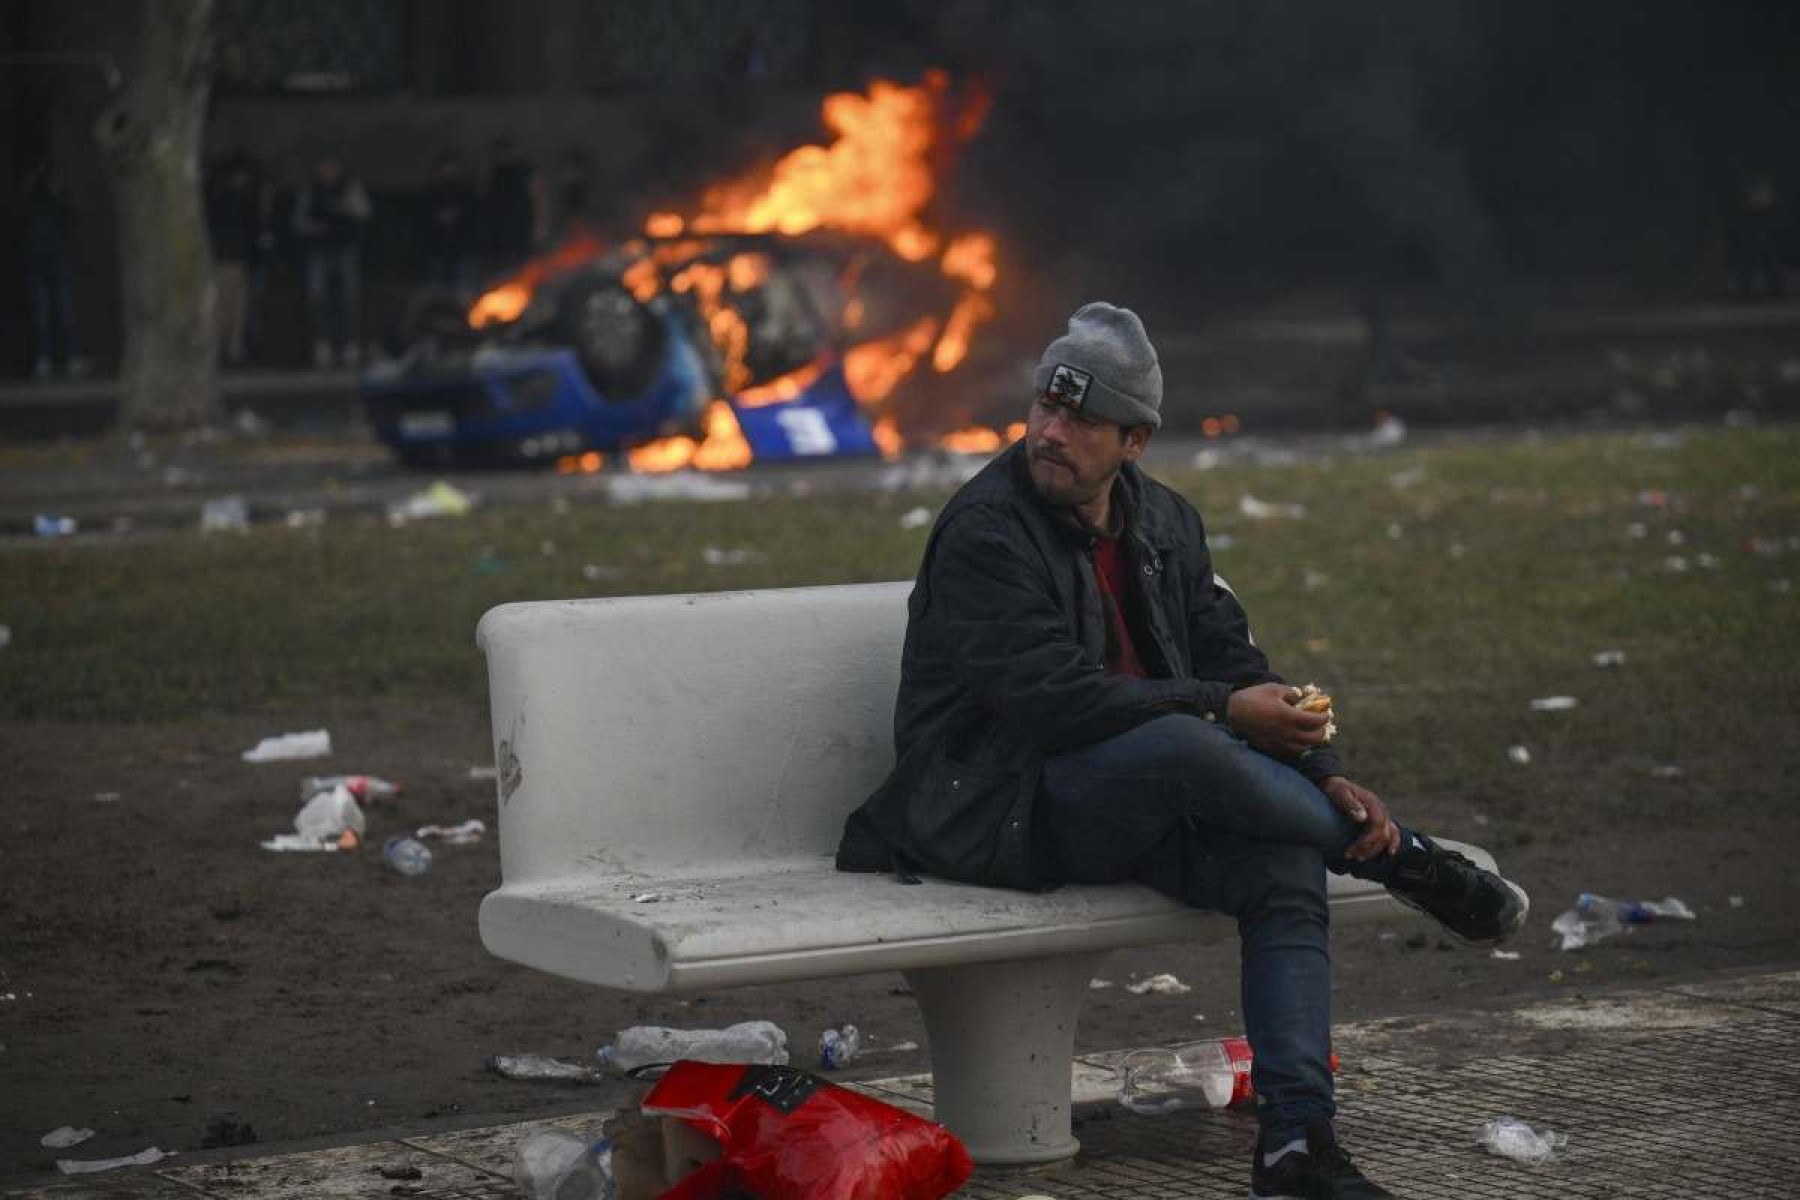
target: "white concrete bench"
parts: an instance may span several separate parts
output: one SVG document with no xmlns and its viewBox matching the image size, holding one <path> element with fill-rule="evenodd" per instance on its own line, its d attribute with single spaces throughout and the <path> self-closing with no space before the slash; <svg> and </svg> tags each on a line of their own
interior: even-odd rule
<svg viewBox="0 0 1800 1200">
<path fill-rule="evenodd" d="M 1072 1155 L 1069 1074 L 1077 1016 L 1102 955 L 1119 948 L 1234 933 L 1230 919 L 1186 909 L 1141 885 L 1071 886 L 1040 895 L 931 880 L 905 887 L 887 875 L 836 872 L 832 859 L 846 817 L 892 766 L 892 719 L 910 583 L 506 605 L 484 615 L 477 638 L 487 656 L 500 797 L 502 884 L 480 906 L 480 935 L 492 954 L 568 978 L 633 992 L 679 992 L 886 971 L 902 971 L 921 1007 L 929 1038 L 937 1118 L 961 1137 L 978 1163 L 1038 1163 Z M 1330 876 L 1333 921 L 1410 913 L 1375 886 Z"/>
</svg>

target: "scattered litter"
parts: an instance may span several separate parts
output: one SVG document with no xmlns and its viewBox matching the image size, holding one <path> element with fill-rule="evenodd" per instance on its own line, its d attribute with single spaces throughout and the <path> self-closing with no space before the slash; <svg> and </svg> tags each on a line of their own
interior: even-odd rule
<svg viewBox="0 0 1800 1200">
<path fill-rule="evenodd" d="M 1666 556 L 1662 564 L 1665 571 L 1677 574 L 1684 573 L 1689 570 L 1689 563 L 1686 557 L 1678 555 Z"/>
<path fill-rule="evenodd" d="M 1626 653 L 1622 650 L 1610 649 L 1595 653 L 1592 657 L 1592 662 L 1595 667 L 1603 669 L 1615 668 L 1624 665 L 1626 661 Z"/>
<path fill-rule="evenodd" d="M 232 423 L 238 434 L 246 437 L 257 438 L 267 435 L 270 430 L 269 422 L 251 409 L 240 409 L 234 415 Z"/>
<path fill-rule="evenodd" d="M 1671 895 L 1660 901 L 1624 901 L 1589 893 L 1580 893 L 1575 907 L 1560 914 L 1552 923 L 1552 930 L 1561 936 L 1561 949 L 1565 951 L 1581 948 L 1617 934 L 1628 926 L 1658 920 L 1695 920 L 1695 914 L 1684 902 Z"/>
<path fill-rule="evenodd" d="M 1307 511 L 1304 504 L 1267 502 L 1246 493 L 1240 497 L 1238 507 L 1241 514 L 1250 519 L 1264 519 L 1279 518 L 1300 519 L 1306 517 Z"/>
<path fill-rule="evenodd" d="M 1396 522 L 1390 522 L 1386 529 L 1387 537 L 1391 540 L 1401 540 L 1404 535 L 1404 529 L 1402 525 Z"/>
<path fill-rule="evenodd" d="M 1302 579 L 1302 585 L 1305 590 L 1314 591 L 1325 589 L 1330 583 L 1330 575 L 1310 568 L 1304 572 Z"/>
<path fill-rule="evenodd" d="M 300 782 L 300 795 L 303 801 L 321 792 L 327 792 L 343 786 L 359 803 L 367 804 L 372 801 L 389 799 L 399 794 L 404 785 L 377 777 L 363 774 L 341 775 L 306 777 Z"/>
<path fill-rule="evenodd" d="M 1088 985 L 1090 990 L 1102 990 L 1115 986 L 1113 981 L 1099 978 L 1091 978 Z"/>
<path fill-rule="evenodd" d="M 586 563 L 581 569 L 583 578 L 590 582 L 622 578 L 628 573 L 624 568 L 591 563 Z"/>
<path fill-rule="evenodd" d="M 1490 957 L 1496 959 L 1507 961 L 1515 961 L 1521 958 L 1520 952 L 1507 950 L 1496 948 L 1491 953 Z"/>
<path fill-rule="evenodd" d="M 1371 448 L 1389 448 L 1401 445 L 1406 441 L 1408 434 L 1407 425 L 1398 417 L 1385 412 L 1377 415 L 1375 426 L 1362 440 L 1362 444 Z"/>
<path fill-rule="evenodd" d="M 1681 778 L 1684 774 L 1683 768 L 1675 764 L 1658 764 L 1652 766 L 1650 773 L 1652 778 L 1663 779 Z"/>
<path fill-rule="evenodd" d="M 1428 475 L 1424 466 L 1416 466 L 1411 468 L 1391 473 L 1389 477 L 1389 483 L 1395 490 L 1403 490 L 1416 486 L 1424 481 Z"/>
<path fill-rule="evenodd" d="M 1695 556 L 1695 564 L 1702 570 L 1717 570 L 1721 565 L 1721 560 L 1716 556 L 1705 552 L 1701 552 Z"/>
<path fill-rule="evenodd" d="M 33 530 L 36 536 L 50 538 L 73 536 L 78 531 L 78 522 L 72 517 L 40 513 L 35 515 L 33 523 Z"/>
<path fill-rule="evenodd" d="M 327 519 L 327 510 L 322 508 L 294 509 L 286 513 L 284 522 L 287 527 L 293 529 L 318 528 L 323 526 Z"/>
<path fill-rule="evenodd" d="M 1169 995 L 1188 993 L 1191 989 L 1188 985 L 1182 984 L 1174 974 L 1160 973 L 1126 986 L 1127 991 L 1135 995 L 1142 995 L 1152 993 Z"/>
<path fill-rule="evenodd" d="M 264 738 L 253 748 L 241 755 L 243 761 L 257 763 L 328 756 L 332 753 L 330 735 L 326 729 L 284 734 Z"/>
<path fill-rule="evenodd" d="M 402 525 L 412 520 L 465 515 L 474 507 L 474 497 L 458 489 L 447 481 L 439 480 L 401 502 L 390 506 L 388 510 L 388 518 L 391 524 Z"/>
<path fill-rule="evenodd" d="M 650 501 L 686 500 L 716 502 L 742 501 L 750 498 L 753 492 L 749 483 L 734 479 L 725 479 L 699 472 L 682 471 L 659 475 L 642 475 L 632 474 L 606 477 L 605 488 L 611 502 L 626 504 Z"/>
<path fill-rule="evenodd" d="M 1548 1162 L 1567 1142 L 1566 1136 L 1546 1130 L 1540 1133 L 1522 1120 L 1507 1115 L 1482 1124 L 1477 1143 L 1491 1152 L 1516 1161 L 1531 1163 Z"/>
<path fill-rule="evenodd" d="M 545 539 L 540 541 L 539 551 L 541 556 L 546 557 L 554 557 L 557 551 L 556 545 L 553 540 Z"/>
<path fill-rule="evenodd" d="M 174 1155 L 152 1146 L 134 1155 L 101 1160 L 80 1160 L 60 1159 L 56 1160 L 57 1169 L 65 1174 L 83 1174 L 100 1172 L 124 1167 L 150 1165 Z"/>
<path fill-rule="evenodd" d="M 1733 908 L 1740 908 L 1744 907 L 1745 901 L 1743 895 L 1734 894 L 1727 897 L 1729 906 Z"/>
<path fill-rule="evenodd" d="M 1218 450 L 1211 448 L 1205 448 L 1194 454 L 1191 464 L 1194 469 L 1201 470 L 1209 470 L 1216 469 L 1224 460 L 1223 456 Z"/>
<path fill-rule="evenodd" d="M 715 567 L 748 565 L 767 561 L 767 555 L 751 548 L 722 548 L 708 545 L 702 549 L 702 558 L 707 564 Z"/>
<path fill-rule="evenodd" d="M 933 519 L 933 514 L 930 509 L 923 507 L 915 507 L 902 514 L 899 520 L 899 527 L 904 530 L 910 530 L 922 528 L 930 525 Z"/>
<path fill-rule="evenodd" d="M 783 1066 L 789 1061 L 786 1033 L 772 1022 L 761 1020 L 734 1024 L 723 1029 L 687 1030 L 656 1026 L 635 1026 L 620 1031 L 612 1044 L 602 1046 L 596 1053 L 603 1066 L 620 1073 L 650 1064 L 669 1063 L 681 1059 L 718 1063 L 757 1063 Z"/>
<path fill-rule="evenodd" d="M 1466 546 L 1459 542 L 1452 542 L 1448 549 L 1450 557 L 1454 560 L 1459 560 L 1467 556 L 1468 551 Z"/>
<path fill-rule="evenodd" d="M 1683 532 L 1679 530 L 1669 530 L 1666 536 L 1667 543 L 1671 546 L 1678 547 L 1684 545 L 1686 540 Z"/>
<path fill-rule="evenodd" d="M 1757 424 L 1757 417 L 1754 411 L 1747 409 L 1730 409 L 1724 415 L 1723 420 L 1726 427 L 1736 429 L 1752 427 Z"/>
<path fill-rule="evenodd" d="M 366 818 L 360 806 L 348 787 L 339 785 L 325 791 L 318 792 L 305 802 L 294 818 L 294 831 L 302 837 L 317 840 L 336 840 L 346 829 L 360 836 L 366 832 Z"/>
<path fill-rule="evenodd" d="M 631 902 L 642 904 L 657 903 L 663 900 L 662 894 L 651 891 L 636 893 L 631 898 Z"/>
<path fill-rule="evenodd" d="M 1509 760 L 1515 764 L 1522 765 L 1529 765 L 1532 761 L 1532 755 L 1528 747 L 1520 744 L 1516 744 L 1509 747 L 1507 753 Z"/>
<path fill-rule="evenodd" d="M 1541 712 L 1550 712 L 1567 711 L 1578 707 L 1579 702 L 1577 698 L 1564 695 L 1559 695 L 1534 699 L 1529 702 L 1530 711 Z"/>
<path fill-rule="evenodd" d="M 605 1138 L 595 1142 L 562 1129 L 551 1127 L 532 1131 L 519 1142 L 513 1166 L 513 1179 L 525 1200 L 578 1200 L 616 1195 L 617 1190 L 612 1171 L 612 1146 Z"/>
<path fill-rule="evenodd" d="M 1792 581 L 1786 578 L 1780 578 L 1769 582 L 1768 589 L 1772 594 L 1783 595 L 1791 593 L 1792 589 Z"/>
<path fill-rule="evenodd" d="M 846 1024 L 838 1028 L 828 1028 L 821 1033 L 819 1045 L 819 1060 L 823 1069 L 838 1069 L 850 1063 L 857 1053 L 860 1046 L 860 1032 L 854 1024 Z"/>
<path fill-rule="evenodd" d="M 78 1129 L 65 1125 L 45 1134 L 40 1140 L 40 1145 L 53 1149 L 66 1149 L 82 1143 L 94 1135 L 94 1131 L 90 1129 Z"/>
<path fill-rule="evenodd" d="M 1207 541 L 1209 548 L 1213 550 L 1228 550 L 1235 546 L 1236 540 L 1232 534 L 1223 532 L 1209 534 Z"/>
<path fill-rule="evenodd" d="M 1662 489 L 1645 489 L 1638 492 L 1636 499 L 1638 504 L 1645 507 L 1666 508 L 1669 503 L 1669 495 Z"/>
<path fill-rule="evenodd" d="M 262 849 L 277 852 L 336 852 L 341 849 L 337 839 L 321 839 L 297 834 L 285 833 L 276 835 L 259 843 Z"/>
<path fill-rule="evenodd" d="M 414 836 L 421 840 L 438 839 L 448 845 L 472 844 L 480 841 L 487 831 L 485 823 L 479 819 L 470 819 L 453 826 L 444 826 L 433 824 L 422 826 L 417 829 Z"/>
<path fill-rule="evenodd" d="M 1648 534 L 1648 526 L 1641 522 L 1633 522 L 1627 525 L 1626 533 L 1629 538 L 1639 540 L 1647 538 Z"/>
<path fill-rule="evenodd" d="M 204 534 L 224 532 L 245 533 L 249 532 L 249 511 L 247 502 L 242 495 L 236 494 L 206 501 L 201 508 L 200 532 Z"/>
<path fill-rule="evenodd" d="M 416 838 L 400 836 L 388 838 L 383 847 L 383 861 L 396 872 L 408 877 L 418 877 L 429 871 L 432 861 L 432 851 Z"/>
<path fill-rule="evenodd" d="M 552 1081 L 578 1083 L 599 1083 L 605 1078 L 602 1069 L 538 1055 L 497 1055 L 489 1058 L 487 1064 L 490 1070 L 509 1079 L 535 1081 Z"/>
<path fill-rule="evenodd" d="M 118 802 L 121 798 L 122 793 L 115 791 L 95 792 L 94 801 L 101 803 L 111 803 Z"/>
</svg>

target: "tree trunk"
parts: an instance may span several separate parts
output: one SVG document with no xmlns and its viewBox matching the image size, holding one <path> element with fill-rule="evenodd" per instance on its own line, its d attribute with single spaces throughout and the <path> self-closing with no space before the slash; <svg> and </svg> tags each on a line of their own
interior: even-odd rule
<svg viewBox="0 0 1800 1200">
<path fill-rule="evenodd" d="M 94 131 L 107 163 L 115 195 L 122 283 L 124 353 L 121 371 L 121 418 L 126 428 L 177 429 L 209 424 L 218 420 L 216 296 L 200 178 L 200 150 L 211 71 L 212 0 L 149 0 L 140 11 L 141 24 L 123 95 L 100 115 Z"/>
</svg>

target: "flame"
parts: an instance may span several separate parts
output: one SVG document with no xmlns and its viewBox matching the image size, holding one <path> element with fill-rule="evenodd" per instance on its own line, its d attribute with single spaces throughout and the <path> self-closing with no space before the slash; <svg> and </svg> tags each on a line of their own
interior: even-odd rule
<svg viewBox="0 0 1800 1200">
<path fill-rule="evenodd" d="M 847 351 L 844 357 L 845 376 L 852 395 L 860 404 L 872 405 L 884 400 L 913 369 L 917 361 L 930 347 L 937 333 L 937 318 L 925 317 L 897 333 L 859 345 Z"/>
<path fill-rule="evenodd" d="M 759 407 L 793 400 L 822 376 L 825 368 L 823 363 L 815 362 L 763 384 L 742 390 L 736 394 L 734 401 L 740 407 Z"/>
<path fill-rule="evenodd" d="M 605 459 L 599 452 L 588 451 L 578 455 L 569 455 L 559 458 L 556 463 L 556 471 L 560 474 L 596 474 L 604 467 Z"/>
<path fill-rule="evenodd" d="M 658 212 L 650 215 L 645 221 L 645 232 L 654 237 L 663 238 L 678 237 L 685 229 L 685 220 L 679 214 L 668 212 Z"/>
<path fill-rule="evenodd" d="M 895 419 L 890 415 L 882 417 L 875 422 L 872 429 L 872 436 L 883 458 L 890 460 L 898 458 L 904 450 L 905 440 L 898 428 Z"/>
<path fill-rule="evenodd" d="M 998 273 L 994 260 L 995 240 L 991 235 L 984 233 L 972 233 L 959 236 L 946 250 L 941 261 L 941 268 L 946 275 L 965 280 L 979 290 L 987 290 L 996 281 Z"/>
<path fill-rule="evenodd" d="M 974 426 L 943 434 L 939 440 L 939 445 L 944 449 L 955 453 L 974 454 L 991 453 L 1001 449 L 1004 444 L 1001 433 L 990 428 Z"/>
<path fill-rule="evenodd" d="M 491 324 L 513 321 L 523 312 L 536 289 L 543 281 L 560 272 L 589 261 L 601 253 L 602 247 L 598 238 L 583 231 L 562 244 L 550 253 L 528 263 L 510 278 L 479 297 L 467 315 L 471 328 L 479 329 Z"/>
<path fill-rule="evenodd" d="M 720 471 L 738 469 L 748 465 L 753 457 L 750 447 L 729 404 L 716 399 L 707 409 L 704 438 L 697 442 L 693 437 L 677 436 L 661 438 L 628 451 L 627 458 L 631 469 L 645 473 L 666 473 L 688 467 L 706 471 Z"/>
<path fill-rule="evenodd" d="M 975 324 L 993 314 L 993 307 L 987 297 L 979 292 L 967 292 L 960 298 L 933 353 L 933 368 L 940 373 L 948 373 L 966 357 L 971 332 Z"/>
</svg>

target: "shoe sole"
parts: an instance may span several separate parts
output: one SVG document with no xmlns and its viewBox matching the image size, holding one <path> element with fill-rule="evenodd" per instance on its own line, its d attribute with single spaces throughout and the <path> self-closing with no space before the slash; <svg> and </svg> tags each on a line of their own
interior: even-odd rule
<svg viewBox="0 0 1800 1200">
<path fill-rule="evenodd" d="M 1441 930 L 1465 946 L 1476 947 L 1499 946 L 1523 927 L 1530 908 L 1529 896 L 1520 886 L 1502 876 L 1495 875 L 1505 886 L 1510 889 L 1519 900 L 1520 906 L 1518 913 L 1508 928 L 1495 936 L 1484 938 L 1472 938 L 1464 936 L 1448 926 L 1416 902 L 1398 892 L 1390 890 L 1389 894 L 1402 903 L 1437 922 Z"/>
</svg>

